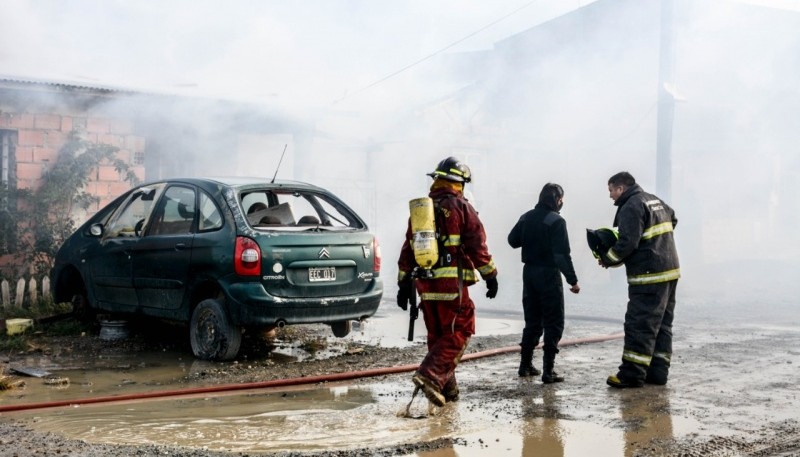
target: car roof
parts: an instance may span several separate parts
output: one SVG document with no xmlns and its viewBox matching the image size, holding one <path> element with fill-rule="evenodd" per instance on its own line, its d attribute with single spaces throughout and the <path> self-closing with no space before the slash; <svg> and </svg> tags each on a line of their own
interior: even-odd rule
<svg viewBox="0 0 800 457">
<path fill-rule="evenodd" d="M 229 177 L 202 177 L 170 178 L 153 181 L 147 184 L 182 182 L 197 185 L 205 188 L 223 186 L 238 189 L 256 187 L 266 187 L 277 188 L 286 187 L 294 189 L 303 189 L 319 191 L 325 191 L 322 188 L 305 182 L 289 180 L 276 180 L 273 182 L 270 178 L 260 177 L 227 176 Z"/>
</svg>

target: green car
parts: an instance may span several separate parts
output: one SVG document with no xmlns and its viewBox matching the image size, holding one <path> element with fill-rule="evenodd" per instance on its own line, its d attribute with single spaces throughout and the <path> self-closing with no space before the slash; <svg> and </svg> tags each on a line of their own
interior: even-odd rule
<svg viewBox="0 0 800 457">
<path fill-rule="evenodd" d="M 321 188 L 306 183 L 239 178 L 209 179 L 191 178 L 157 181 L 133 188 L 96 213 L 64 242 L 56 256 L 51 279 L 55 302 L 72 302 L 76 314 L 90 316 L 96 312 L 127 313 L 188 322 L 192 349 L 196 358 L 228 361 L 238 354 L 244 329 L 268 329 L 294 324 L 327 323 L 338 338 L 349 334 L 352 321 L 368 318 L 376 312 L 383 293 L 379 244 L 362 219 L 336 196 Z"/>
</svg>

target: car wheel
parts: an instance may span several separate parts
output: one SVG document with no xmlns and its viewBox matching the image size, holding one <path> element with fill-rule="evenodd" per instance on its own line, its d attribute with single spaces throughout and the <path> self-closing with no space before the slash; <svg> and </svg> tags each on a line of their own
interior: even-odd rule
<svg viewBox="0 0 800 457">
<path fill-rule="evenodd" d="M 345 320 L 341 321 L 334 322 L 330 324 L 334 336 L 341 338 L 347 336 L 351 332 L 352 326 L 352 320 Z"/>
<path fill-rule="evenodd" d="M 85 293 L 80 293 L 73 296 L 71 300 L 73 316 L 80 321 L 85 322 L 89 322 L 95 319 L 96 316 L 94 308 L 92 308 Z"/>
<path fill-rule="evenodd" d="M 238 352 L 241 344 L 242 336 L 241 329 L 231 323 L 221 303 L 215 299 L 208 299 L 199 303 L 192 315 L 190 326 L 190 342 L 195 357 L 207 360 L 232 360 Z"/>
</svg>

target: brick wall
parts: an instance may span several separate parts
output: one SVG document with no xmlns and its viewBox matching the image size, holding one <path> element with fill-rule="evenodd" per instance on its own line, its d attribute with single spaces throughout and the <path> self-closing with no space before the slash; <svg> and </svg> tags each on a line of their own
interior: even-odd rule
<svg viewBox="0 0 800 457">
<path fill-rule="evenodd" d="M 38 113 L 16 112 L 0 105 L 0 129 L 17 131 L 17 144 L 15 157 L 17 188 L 34 190 L 41 186 L 49 170 L 57 160 L 59 151 L 65 145 L 73 131 L 91 143 L 112 145 L 118 148 L 117 157 L 130 165 L 133 171 L 140 180 L 144 180 L 144 164 L 133 164 L 135 154 L 144 155 L 145 140 L 142 136 L 134 135 L 134 124 L 128 120 L 44 112 Z M 130 188 L 130 184 L 111 166 L 101 164 L 90 175 L 85 191 L 98 197 L 99 201 L 86 210 L 76 210 L 73 217 L 77 224 L 81 224 L 102 207 Z M 21 255 L 0 255 L 0 271 L 11 271 L 15 265 L 20 266 Z"/>
<path fill-rule="evenodd" d="M 111 145 L 119 148 L 117 157 L 129 164 L 140 180 L 144 180 L 144 165 L 132 163 L 136 154 L 144 154 L 145 138 L 133 134 L 134 126 L 131 120 L 99 117 L 69 115 L 54 113 L 18 113 L 1 110 L 0 115 L 0 129 L 16 130 L 18 138 L 16 153 L 16 165 L 17 187 L 23 189 L 35 189 L 39 187 L 48 170 L 57 159 L 58 153 L 74 130 L 90 143 Z M 79 216 L 88 217 L 130 187 L 112 166 L 100 165 L 91 177 L 87 190 L 98 197 L 100 201 L 84 215 Z"/>
</svg>

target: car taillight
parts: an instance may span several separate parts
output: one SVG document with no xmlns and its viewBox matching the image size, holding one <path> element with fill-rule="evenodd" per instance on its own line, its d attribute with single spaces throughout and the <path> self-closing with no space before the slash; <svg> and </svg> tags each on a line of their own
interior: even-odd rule
<svg viewBox="0 0 800 457">
<path fill-rule="evenodd" d="M 380 247 L 376 236 L 373 239 L 373 250 L 374 254 L 373 259 L 373 270 L 376 274 L 380 272 L 381 264 L 381 254 Z"/>
<path fill-rule="evenodd" d="M 261 272 L 261 252 L 257 243 L 250 238 L 239 236 L 236 240 L 234 261 L 236 274 L 243 276 L 258 276 Z"/>
</svg>

